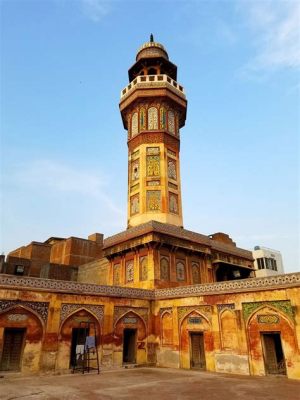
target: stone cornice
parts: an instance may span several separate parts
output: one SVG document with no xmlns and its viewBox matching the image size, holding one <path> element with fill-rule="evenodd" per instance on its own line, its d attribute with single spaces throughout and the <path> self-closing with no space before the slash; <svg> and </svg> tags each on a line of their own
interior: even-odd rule
<svg viewBox="0 0 300 400">
<path fill-rule="evenodd" d="M 135 288 L 99 285 L 37 278 L 27 277 L 21 277 L 13 275 L 0 274 L 0 289 L 29 290 L 58 293 L 63 293 L 77 295 L 89 295 L 150 300 L 158 300 L 199 296 L 235 293 L 244 293 L 258 291 L 285 289 L 291 287 L 300 287 L 300 273 L 293 273 L 262 278 L 255 278 L 240 280 L 194 285 L 172 288 L 151 290 Z"/>
</svg>

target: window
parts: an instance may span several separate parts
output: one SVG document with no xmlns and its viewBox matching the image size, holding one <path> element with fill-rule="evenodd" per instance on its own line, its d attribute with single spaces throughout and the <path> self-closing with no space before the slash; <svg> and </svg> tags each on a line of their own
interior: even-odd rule
<svg viewBox="0 0 300 400">
<path fill-rule="evenodd" d="M 264 260 L 263 258 L 258 258 L 257 260 L 258 268 L 259 270 L 264 269 L 265 269 Z"/>
</svg>

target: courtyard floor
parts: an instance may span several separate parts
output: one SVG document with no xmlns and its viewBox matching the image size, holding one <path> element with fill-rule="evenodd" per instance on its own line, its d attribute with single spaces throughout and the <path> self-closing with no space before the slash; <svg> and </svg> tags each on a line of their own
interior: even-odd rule
<svg viewBox="0 0 300 400">
<path fill-rule="evenodd" d="M 155 400 L 159 399 L 170 400 L 182 399 L 187 400 L 283 400 L 295 400 L 300 399 L 300 382 L 282 377 L 254 377 L 234 375 L 229 375 L 204 372 L 156 368 L 133 368 L 104 371 L 99 374 L 92 373 L 83 375 L 78 373 L 71 375 L 17 377 L 6 374 L 0 380 L 0 400 L 30 399 L 73 400 L 97 399 L 102 400 L 116 399 L 129 400 Z"/>
</svg>

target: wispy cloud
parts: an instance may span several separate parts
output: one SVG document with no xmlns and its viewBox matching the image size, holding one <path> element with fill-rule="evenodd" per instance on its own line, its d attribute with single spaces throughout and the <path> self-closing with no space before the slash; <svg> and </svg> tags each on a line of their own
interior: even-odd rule
<svg viewBox="0 0 300 400">
<path fill-rule="evenodd" d="M 84 15 L 94 22 L 98 22 L 102 20 L 110 11 L 111 5 L 109 1 L 97 0 L 81 0 L 81 4 Z"/>
<path fill-rule="evenodd" d="M 284 68 L 300 68 L 300 2 L 293 1 L 265 0 L 267 1 L 251 1 L 239 3 L 239 10 L 245 15 L 247 23 L 251 30 L 254 48 L 256 53 L 253 59 L 249 61 L 245 69 L 247 71 L 276 70 Z"/>
<path fill-rule="evenodd" d="M 124 212 L 115 205 L 107 194 L 107 188 L 109 184 L 108 180 L 102 175 L 91 170 L 78 169 L 52 160 L 34 160 L 31 164 L 24 166 L 19 166 L 13 174 L 12 179 L 17 185 L 22 184 L 39 191 L 46 191 L 46 193 L 63 194 L 63 193 L 76 195 L 90 198 L 92 197 L 96 200 L 100 201 L 114 213 L 123 216 Z"/>
</svg>

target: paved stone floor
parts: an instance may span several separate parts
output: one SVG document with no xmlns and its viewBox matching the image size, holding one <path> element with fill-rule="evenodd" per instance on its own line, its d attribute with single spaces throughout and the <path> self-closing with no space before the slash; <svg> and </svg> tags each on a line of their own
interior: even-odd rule
<svg viewBox="0 0 300 400">
<path fill-rule="evenodd" d="M 182 399 L 187 400 L 288 400 L 300 400 L 300 381 L 290 380 L 284 377 L 249 377 L 234 375 L 228 375 L 205 372 L 152 368 L 135 368 L 133 369 L 123 369 L 102 372 L 98 375 L 94 373 L 90 374 L 84 374 L 51 376 L 11 377 L 7 375 L 0 379 L 0 400 L 22 399 L 27 400 L 49 399 L 54 400 L 78 400 L 92 399 L 106 400 L 113 399 L 128 400 L 155 400 L 159 399 L 170 400 Z"/>
</svg>

